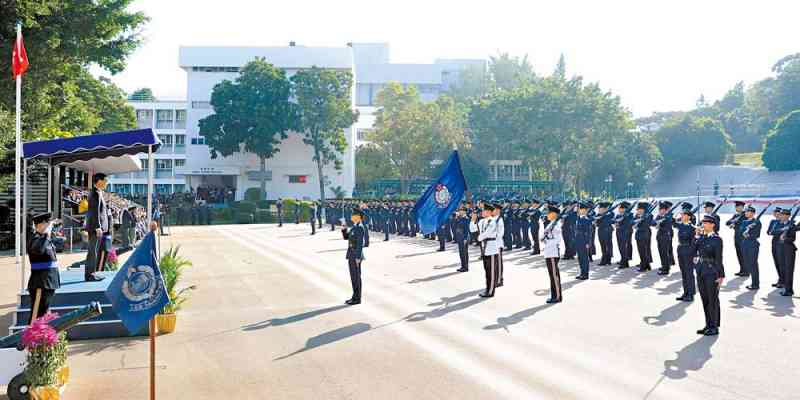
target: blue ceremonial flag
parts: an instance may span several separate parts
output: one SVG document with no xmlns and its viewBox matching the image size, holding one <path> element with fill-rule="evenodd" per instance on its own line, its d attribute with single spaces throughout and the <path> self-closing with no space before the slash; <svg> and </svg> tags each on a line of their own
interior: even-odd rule
<svg viewBox="0 0 800 400">
<path fill-rule="evenodd" d="M 427 234 L 433 233 L 457 208 L 466 190 L 466 183 L 462 171 L 457 151 L 453 151 L 445 164 L 442 174 L 423 194 L 418 200 L 414 208 L 421 232 Z"/>
<path fill-rule="evenodd" d="M 114 310 L 129 332 L 136 333 L 166 305 L 169 301 L 163 278 L 159 269 L 155 234 L 151 232 L 147 235 L 129 258 L 116 274 L 105 293 L 107 298 L 111 301 Z"/>
</svg>

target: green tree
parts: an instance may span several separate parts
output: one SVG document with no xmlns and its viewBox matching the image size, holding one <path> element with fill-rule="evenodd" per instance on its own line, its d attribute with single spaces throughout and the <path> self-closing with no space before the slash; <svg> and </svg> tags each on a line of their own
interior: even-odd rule
<svg viewBox="0 0 800 400">
<path fill-rule="evenodd" d="M 493 86 L 489 73 L 485 66 L 470 66 L 458 72 L 457 81 L 448 88 L 447 94 L 454 99 L 459 102 L 465 103 L 477 98 L 481 97 L 490 91 Z"/>
<path fill-rule="evenodd" d="M 341 157 L 347 146 L 347 140 L 343 131 L 357 122 L 358 113 L 351 108 L 351 94 L 353 82 L 352 74 L 348 71 L 339 71 L 314 67 L 309 69 L 297 72 L 291 79 L 294 94 L 298 105 L 299 129 L 302 133 L 304 143 L 311 146 L 313 150 L 313 160 L 316 164 L 319 180 L 320 200 L 325 201 L 325 178 L 323 174 L 323 166 L 333 163 L 337 171 L 341 169 L 342 162 Z"/>
<path fill-rule="evenodd" d="M 688 166 L 708 164 L 719 164 L 724 162 L 732 151 L 733 146 L 728 135 L 718 121 L 711 118 L 687 116 L 669 122 L 656 132 L 656 141 L 663 157 L 664 167 L 668 171 Z"/>
<path fill-rule="evenodd" d="M 144 87 L 146 88 L 141 88 L 133 92 L 133 93 L 127 98 L 132 101 L 136 101 L 151 102 L 157 100 L 153 93 L 151 89 Z"/>
<path fill-rule="evenodd" d="M 536 75 L 531 64 L 528 60 L 527 55 L 522 57 L 512 56 L 508 53 L 501 53 L 496 56 L 490 56 L 489 71 L 495 88 L 502 89 L 510 89 L 532 82 L 536 79 Z"/>
<path fill-rule="evenodd" d="M 372 143 L 359 146 L 356 152 L 356 185 L 362 188 L 367 189 L 380 179 L 395 179 L 400 177 L 397 169 L 393 163 L 388 158 L 385 152 Z"/>
<path fill-rule="evenodd" d="M 78 80 L 78 86 L 83 98 L 85 102 L 90 102 L 97 118 L 97 126 L 90 132 L 111 132 L 132 129 L 136 127 L 136 117 L 135 110 L 126 101 L 125 93 L 107 78 L 103 77 L 96 79 L 87 73 L 85 73 L 82 79 Z"/>
<path fill-rule="evenodd" d="M 257 155 L 260 161 L 260 185 L 262 198 L 266 198 L 266 160 L 274 156 L 279 150 L 279 143 L 288 137 L 288 131 L 297 129 L 297 106 L 290 101 L 291 85 L 284 71 L 267 62 L 261 57 L 244 65 L 235 81 L 225 80 L 214 86 L 210 101 L 215 113 L 199 121 L 199 133 L 205 137 L 212 158 L 229 156 L 242 150 Z"/>
<path fill-rule="evenodd" d="M 762 159 L 765 167 L 772 171 L 777 171 L 800 170 L 800 110 L 795 110 L 780 120 L 772 131 L 767 137 Z"/>
<path fill-rule="evenodd" d="M 398 83 L 393 82 L 388 84 L 378 95 L 377 99 L 379 106 L 373 131 L 368 134 L 367 139 L 383 152 L 386 158 L 398 172 L 403 193 L 407 193 L 409 180 L 418 177 L 427 177 L 431 172 L 431 164 L 437 156 L 453 148 L 467 148 L 469 144 L 466 134 L 466 109 L 448 96 L 440 96 L 436 101 L 426 103 L 421 100 L 417 89 L 413 85 L 405 88 Z"/>
</svg>

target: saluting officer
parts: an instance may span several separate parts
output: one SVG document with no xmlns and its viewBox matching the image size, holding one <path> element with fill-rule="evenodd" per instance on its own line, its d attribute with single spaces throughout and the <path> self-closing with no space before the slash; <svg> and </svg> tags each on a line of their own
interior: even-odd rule
<svg viewBox="0 0 800 400">
<path fill-rule="evenodd" d="M 361 304 L 362 285 L 361 274 L 361 267 L 362 263 L 365 258 L 363 253 L 365 230 L 361 223 L 363 215 L 360 209 L 353 209 L 351 214 L 352 228 L 343 227 L 342 232 L 343 238 L 348 241 L 348 247 L 346 255 L 348 262 L 353 294 L 351 298 L 344 303 L 349 305 Z"/>
<path fill-rule="evenodd" d="M 479 297 L 493 297 L 496 289 L 499 260 L 499 245 L 497 241 L 497 226 L 496 219 L 490 215 L 495 208 L 488 204 L 484 206 L 483 217 L 479 224 L 472 222 L 470 228 L 471 231 L 478 232 L 478 238 L 479 242 L 483 243 L 483 261 L 486 278 L 486 290 Z"/>
<path fill-rule="evenodd" d="M 467 272 L 469 268 L 468 253 L 469 225 L 469 221 L 466 215 L 466 209 L 462 207 L 458 209 L 457 216 L 453 225 L 454 237 L 458 249 L 461 266 L 457 271 L 460 272 Z"/>
<path fill-rule="evenodd" d="M 31 271 L 27 288 L 32 302 L 31 315 L 31 322 L 47 313 L 50 306 L 50 301 L 56 290 L 60 288 L 60 278 L 55 247 L 51 240 L 52 223 L 50 213 L 34 215 L 33 220 L 35 230 L 27 247 L 28 255 L 31 266 Z"/>
<path fill-rule="evenodd" d="M 706 323 L 705 327 L 697 331 L 698 334 L 709 336 L 719 335 L 720 317 L 720 309 L 719 290 L 725 276 L 723 264 L 723 243 L 716 231 L 716 219 L 707 214 L 703 219 L 703 232 L 697 241 L 697 262 L 696 266 L 697 272 L 697 282 L 703 305 Z"/>
</svg>

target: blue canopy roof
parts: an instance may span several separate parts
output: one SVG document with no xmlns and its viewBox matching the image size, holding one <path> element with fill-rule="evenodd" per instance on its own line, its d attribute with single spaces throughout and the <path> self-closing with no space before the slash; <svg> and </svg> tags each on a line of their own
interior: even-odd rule
<svg viewBox="0 0 800 400">
<path fill-rule="evenodd" d="M 86 161 L 97 158 L 116 157 L 128 154 L 133 155 L 147 151 L 151 145 L 154 152 L 160 147 L 161 143 L 151 129 L 145 129 L 98 134 L 68 138 L 23 143 L 23 158 L 28 159 L 37 159 L 49 161 L 51 165 L 82 160 Z"/>
</svg>

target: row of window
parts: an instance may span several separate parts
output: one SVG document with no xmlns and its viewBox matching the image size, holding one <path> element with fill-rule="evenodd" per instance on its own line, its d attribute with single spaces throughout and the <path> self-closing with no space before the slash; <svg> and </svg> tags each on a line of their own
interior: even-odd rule
<svg viewBox="0 0 800 400">
<path fill-rule="evenodd" d="M 193 66 L 192 69 L 193 72 L 231 72 L 235 73 L 239 72 L 240 68 L 238 67 L 232 67 L 210 66 Z"/>
<path fill-rule="evenodd" d="M 173 165 L 173 161 L 175 167 L 181 167 L 185 166 L 186 159 L 156 159 L 155 161 L 156 169 L 161 170 L 172 169 Z M 148 159 L 140 159 L 141 167 L 145 171 L 148 167 Z"/>
<path fill-rule="evenodd" d="M 526 165 L 489 165 L 489 179 L 500 180 L 528 180 L 530 177 L 529 167 Z"/>
<path fill-rule="evenodd" d="M 155 113 L 155 122 L 153 119 L 153 110 L 149 109 L 141 109 L 136 111 L 137 126 L 141 129 L 146 128 L 152 128 L 155 126 L 156 129 L 186 129 L 186 110 L 158 109 Z"/>
<path fill-rule="evenodd" d="M 124 195 L 131 194 L 143 194 L 147 193 L 147 184 L 110 184 L 110 191 Z M 177 193 L 181 193 L 186 191 L 186 184 L 154 184 L 154 190 L 158 193 L 164 194 Z"/>
</svg>

